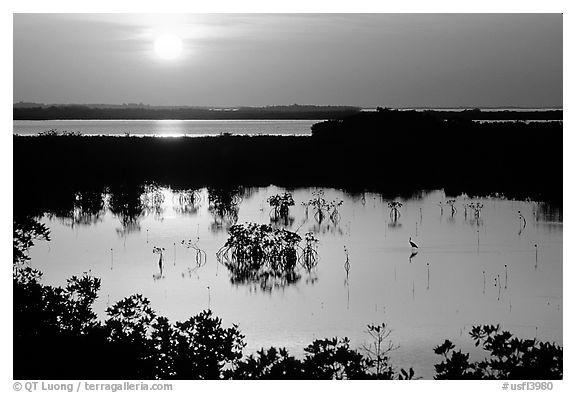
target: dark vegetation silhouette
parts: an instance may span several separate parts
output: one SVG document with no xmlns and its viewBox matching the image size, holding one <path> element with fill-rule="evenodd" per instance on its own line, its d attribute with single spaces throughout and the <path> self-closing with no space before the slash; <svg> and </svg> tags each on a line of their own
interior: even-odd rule
<svg viewBox="0 0 576 393">
<path fill-rule="evenodd" d="M 255 107 L 223 108 L 188 107 L 158 107 L 143 105 L 109 106 L 81 105 L 56 105 L 44 106 L 30 104 L 13 108 L 13 120 L 98 119 L 108 120 L 117 119 L 181 119 L 185 120 L 240 119 L 316 119 L 320 120 L 330 118 L 342 118 L 359 112 L 361 108 L 346 106 L 324 106 L 302 105 Z"/>
<path fill-rule="evenodd" d="M 394 196 L 429 189 L 444 189 L 449 196 L 467 195 L 487 195 L 497 193 L 512 198 L 524 199 L 528 197 L 562 205 L 562 124 L 558 122 L 544 123 L 478 123 L 462 120 L 445 120 L 423 112 L 382 110 L 378 112 L 364 112 L 344 119 L 321 122 L 312 127 L 313 137 L 267 136 L 229 136 L 198 138 L 90 137 L 49 135 L 32 137 L 14 136 L 14 165 L 15 193 L 26 203 L 40 204 L 46 190 L 62 192 L 99 186 L 111 186 L 130 183 L 135 185 L 152 182 L 180 189 L 196 189 L 204 187 L 266 186 L 272 184 L 288 188 L 312 186 L 338 188 L 353 192 L 371 191 Z"/>
<path fill-rule="evenodd" d="M 300 105 L 253 107 L 223 108 L 192 107 L 182 106 L 153 106 L 141 104 L 106 105 L 102 104 L 76 105 L 50 105 L 31 103 L 16 103 L 13 107 L 13 120 L 102 119 L 319 119 L 317 120 L 343 118 L 360 112 L 361 108 L 349 106 L 326 106 Z M 512 109 L 490 110 L 471 109 L 459 110 L 422 109 L 418 111 L 443 119 L 452 120 L 520 120 L 524 121 L 539 120 L 563 120 L 563 113 L 562 109 L 536 110 L 516 110 Z"/>
<path fill-rule="evenodd" d="M 290 219 L 289 212 L 290 207 L 295 205 L 292 194 L 285 192 L 286 193 L 271 196 L 266 200 L 272 209 L 270 212 L 270 219 L 271 223 L 279 223 L 285 226 L 289 226 L 291 221 Z"/>
<path fill-rule="evenodd" d="M 563 120 L 563 110 L 559 109 L 553 109 L 542 111 L 536 111 L 524 110 L 520 111 L 511 109 L 494 110 L 486 111 L 477 108 L 475 109 L 468 109 L 460 111 L 447 111 L 439 109 L 422 111 L 426 114 L 438 117 L 445 120 L 477 120 L 475 121 L 491 120 L 512 121 Z M 377 108 L 381 111 L 386 108 Z"/>
<path fill-rule="evenodd" d="M 324 190 L 312 191 L 313 198 L 308 201 L 302 203 L 306 210 L 306 214 L 308 217 L 309 210 L 311 207 L 314 218 L 318 223 L 322 223 L 325 219 L 329 218 L 332 222 L 336 223 L 340 221 L 340 215 L 338 209 L 344 202 L 341 200 L 331 200 L 329 201 L 324 198 Z"/>
<path fill-rule="evenodd" d="M 229 186 L 217 186 L 215 187 L 208 187 L 208 201 L 209 203 L 208 210 L 214 218 L 211 228 L 213 232 L 217 232 L 230 229 L 238 220 L 239 206 L 242 201 L 242 195 L 244 191 L 243 187 Z"/>
<path fill-rule="evenodd" d="M 455 346 L 451 341 L 447 340 L 441 345 L 434 348 L 436 354 L 443 356 L 444 360 L 440 363 L 435 365 L 436 374 L 434 379 L 504 379 L 521 380 L 544 379 L 561 379 L 563 375 L 563 348 L 553 343 L 541 342 L 535 339 L 519 339 L 513 336 L 510 332 L 501 330 L 500 326 L 488 325 L 473 326 L 470 335 L 476 346 L 481 345 L 484 350 L 490 353 L 490 356 L 479 362 L 471 362 L 468 355 L 454 350 Z"/>
<path fill-rule="evenodd" d="M 48 286 L 41 283 L 42 273 L 29 266 L 28 249 L 38 240 L 49 240 L 49 231 L 32 217 L 21 220 L 19 216 L 14 223 L 13 283 L 14 299 L 13 311 L 14 321 L 14 379 L 414 379 L 413 369 L 396 371 L 390 363 L 389 355 L 396 347 L 389 338 L 390 331 L 386 324 L 367 326 L 371 341 L 360 350 L 351 349 L 348 338 L 317 339 L 305 348 L 304 359 L 292 357 L 285 348 L 262 349 L 255 354 L 243 357 L 244 338 L 237 325 L 223 328 L 221 320 L 208 309 L 182 322 L 171 323 L 167 318 L 160 316 L 151 308 L 149 300 L 137 294 L 126 297 L 107 309 L 107 320 L 99 321 L 92 308 L 102 282 L 88 273 L 70 278 L 64 288 Z M 552 343 L 518 339 L 494 326 L 474 326 L 469 335 L 491 353 L 490 358 L 480 362 L 469 362 L 469 355 L 454 350 L 454 345 L 448 340 L 433 350 L 445 359 L 435 366 L 437 379 L 559 379 L 563 377 L 562 348 Z"/>
<path fill-rule="evenodd" d="M 301 236 L 294 232 L 267 224 L 245 223 L 233 225 L 228 231 L 229 236 L 226 242 L 218 251 L 216 255 L 218 262 L 223 264 L 229 270 L 231 283 L 235 285 L 249 285 L 267 292 L 293 284 L 300 280 L 299 265 L 309 272 L 314 266 L 318 256 L 313 246 L 317 240 L 310 232 L 306 234 L 303 247 L 299 244 L 302 240 Z"/>
</svg>

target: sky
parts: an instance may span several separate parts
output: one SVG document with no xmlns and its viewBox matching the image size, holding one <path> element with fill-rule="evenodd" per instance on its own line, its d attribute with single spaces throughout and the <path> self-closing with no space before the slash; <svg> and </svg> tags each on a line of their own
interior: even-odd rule
<svg viewBox="0 0 576 393">
<path fill-rule="evenodd" d="M 59 104 L 84 103 L 219 106 L 224 107 L 302 104 L 402 107 L 562 107 L 562 14 L 13 14 L 13 102 L 21 101 Z M 181 40 L 182 52 L 173 59 L 164 59 L 155 49 L 155 41 L 166 33 Z"/>
</svg>

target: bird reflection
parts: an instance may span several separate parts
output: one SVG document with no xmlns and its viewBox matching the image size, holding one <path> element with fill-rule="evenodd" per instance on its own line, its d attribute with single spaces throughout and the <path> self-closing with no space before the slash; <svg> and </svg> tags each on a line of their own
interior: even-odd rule
<svg viewBox="0 0 576 393">
<path fill-rule="evenodd" d="M 409 257 L 409 263 L 411 263 L 412 259 L 418 254 L 418 250 L 414 249 L 413 248 Z"/>
</svg>

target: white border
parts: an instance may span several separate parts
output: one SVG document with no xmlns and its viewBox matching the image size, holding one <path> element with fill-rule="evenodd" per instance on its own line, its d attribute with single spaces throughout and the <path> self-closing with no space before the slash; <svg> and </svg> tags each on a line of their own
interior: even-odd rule
<svg viewBox="0 0 576 393">
<path fill-rule="evenodd" d="M 327 1 L 295 0 L 280 2 L 243 0 L 223 0 L 208 2 L 199 2 L 187 0 L 166 0 L 153 2 L 108 0 L 85 2 L 66 0 L 39 1 L 11 1 L 3 3 L 0 23 L 3 59 L 1 64 L 2 100 L 0 107 L 2 123 L 0 165 L 3 183 L 10 182 L 10 190 L 2 193 L 1 227 L 3 259 L 0 280 L 2 308 L 8 316 L 1 326 L 4 343 L 2 354 L 2 381 L 5 391 L 12 391 L 12 284 L 10 279 L 11 261 L 11 210 L 5 208 L 12 205 L 12 12 L 183 12 L 193 13 L 208 12 L 351 12 L 417 12 L 421 13 L 456 12 L 476 13 L 481 12 L 527 13 L 538 12 L 564 13 L 564 130 L 564 299 L 564 381 L 554 381 L 554 391 L 574 391 L 574 340 L 570 334 L 575 321 L 573 312 L 574 286 L 571 280 L 574 276 L 575 252 L 569 246 L 574 238 L 574 156 L 574 124 L 573 95 L 575 66 L 574 61 L 574 6 L 568 1 L 507 1 L 487 0 L 474 2 L 413 0 L 405 2 L 391 2 L 360 0 L 336 3 Z M 282 383 L 261 381 L 237 382 L 232 386 L 229 382 L 211 382 L 183 381 L 175 384 L 174 391 L 187 392 L 195 389 L 210 390 L 239 389 L 243 391 L 287 391 L 295 389 L 310 389 L 328 388 L 347 392 L 350 388 L 371 389 L 386 389 L 415 391 L 461 392 L 469 389 L 487 391 L 502 391 L 500 382 L 489 381 L 475 382 L 442 381 L 394 382 L 368 382 L 352 381 L 343 383 L 296 381 Z"/>
</svg>

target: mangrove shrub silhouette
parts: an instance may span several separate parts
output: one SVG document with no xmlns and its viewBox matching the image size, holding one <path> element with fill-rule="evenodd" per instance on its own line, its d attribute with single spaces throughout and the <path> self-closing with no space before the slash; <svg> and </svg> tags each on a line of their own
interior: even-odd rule
<svg viewBox="0 0 576 393">
<path fill-rule="evenodd" d="M 282 219 L 287 220 L 289 213 L 289 207 L 295 205 L 292 194 L 285 192 L 287 193 L 277 195 L 273 195 L 268 198 L 267 201 L 272 208 L 270 215 L 273 220 L 277 220 Z"/>
<path fill-rule="evenodd" d="M 225 265 L 231 273 L 231 281 L 235 284 L 258 284 L 262 290 L 268 291 L 295 283 L 301 278 L 296 269 L 300 250 L 299 243 L 302 239 L 297 233 L 264 224 L 246 223 L 233 225 L 229 230 L 229 238 L 216 255 L 219 262 Z"/>
<path fill-rule="evenodd" d="M 13 264 L 19 264 L 24 263 L 30 260 L 28 253 L 29 248 L 33 246 L 35 240 L 50 240 L 49 230 L 45 225 L 40 223 L 32 216 L 25 215 L 17 217 L 13 220 Z"/>
<path fill-rule="evenodd" d="M 545 379 L 563 379 L 563 348 L 553 343 L 540 342 L 535 339 L 519 339 L 515 337 L 508 331 L 502 331 L 499 325 L 484 325 L 482 326 L 473 326 L 470 335 L 475 342 L 476 347 L 482 344 L 482 348 L 490 353 L 490 357 L 478 362 L 471 362 L 468 355 L 454 350 L 455 346 L 451 341 L 447 340 L 441 345 L 434 348 L 435 353 L 444 357 L 443 361 L 435 366 L 436 374 L 435 379 L 517 379 L 522 380 Z"/>
</svg>

